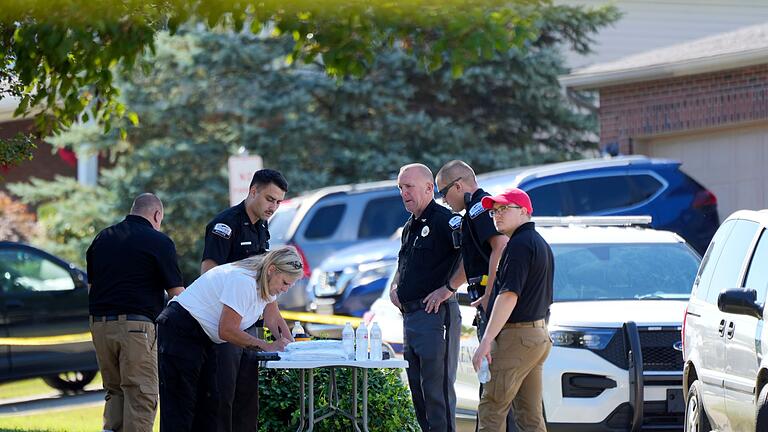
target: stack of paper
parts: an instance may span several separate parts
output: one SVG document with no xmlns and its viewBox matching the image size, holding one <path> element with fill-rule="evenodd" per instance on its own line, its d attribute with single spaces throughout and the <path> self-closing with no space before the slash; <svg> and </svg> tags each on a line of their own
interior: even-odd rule
<svg viewBox="0 0 768 432">
<path fill-rule="evenodd" d="M 346 356 L 343 349 L 342 342 L 335 340 L 320 340 L 316 341 L 306 341 L 294 342 L 287 345 L 285 352 L 279 353 L 281 360 L 295 361 L 318 360 L 346 360 Z"/>
</svg>

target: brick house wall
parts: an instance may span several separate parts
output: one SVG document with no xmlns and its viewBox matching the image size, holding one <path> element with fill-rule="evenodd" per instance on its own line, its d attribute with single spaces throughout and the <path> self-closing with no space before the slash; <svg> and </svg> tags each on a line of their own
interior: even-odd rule
<svg viewBox="0 0 768 432">
<path fill-rule="evenodd" d="M 54 176 L 60 176 L 77 177 L 77 166 L 66 162 L 55 152 L 50 145 L 39 140 L 33 154 L 33 160 L 25 161 L 16 166 L 0 167 L 0 191 L 7 191 L 7 184 L 26 181 L 33 177 L 49 180 L 53 180 Z M 0 137 L 5 138 L 13 137 L 19 132 L 28 132 L 33 126 L 32 120 L 17 120 L 13 121 L 0 123 Z"/>
<path fill-rule="evenodd" d="M 629 154 L 636 153 L 636 142 L 641 139 L 664 135 L 744 125 L 768 120 L 768 64 L 759 65 L 716 72 L 605 87 L 600 88 L 600 103 L 599 116 L 601 132 L 600 137 L 600 147 L 618 145 L 620 153 Z"/>
</svg>

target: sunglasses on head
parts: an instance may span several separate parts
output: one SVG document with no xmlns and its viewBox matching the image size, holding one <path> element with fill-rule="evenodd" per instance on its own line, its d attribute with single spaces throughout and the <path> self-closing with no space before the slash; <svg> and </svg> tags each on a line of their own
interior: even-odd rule
<svg viewBox="0 0 768 432">
<path fill-rule="evenodd" d="M 457 182 L 462 179 L 462 177 L 458 177 L 452 181 L 443 188 L 437 191 L 436 196 L 438 198 L 444 198 L 448 192 L 456 183 Z"/>
<path fill-rule="evenodd" d="M 303 265 L 301 261 L 289 261 L 291 262 L 286 263 L 294 268 L 294 269 L 299 270 L 303 268 Z"/>
</svg>

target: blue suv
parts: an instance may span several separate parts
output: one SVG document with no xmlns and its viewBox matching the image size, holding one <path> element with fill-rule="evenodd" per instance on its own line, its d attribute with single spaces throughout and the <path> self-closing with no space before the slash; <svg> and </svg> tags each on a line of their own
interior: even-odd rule
<svg viewBox="0 0 768 432">
<path fill-rule="evenodd" d="M 716 196 L 681 170 L 680 162 L 664 159 L 655 159 L 642 156 L 625 156 L 606 159 L 593 159 L 498 171 L 477 176 L 479 184 L 490 193 L 496 194 L 510 187 L 518 187 L 528 192 L 534 205 L 534 216 L 599 215 L 651 215 L 654 229 L 672 231 L 682 235 L 702 256 L 719 225 Z"/>
</svg>

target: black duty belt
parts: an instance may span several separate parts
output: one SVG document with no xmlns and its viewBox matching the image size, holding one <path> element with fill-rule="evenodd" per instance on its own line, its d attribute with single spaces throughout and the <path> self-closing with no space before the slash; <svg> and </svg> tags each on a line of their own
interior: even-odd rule
<svg viewBox="0 0 768 432">
<path fill-rule="evenodd" d="M 127 321 L 139 321 L 155 323 L 153 322 L 155 321 L 150 318 L 140 314 L 121 314 L 119 315 L 91 315 L 92 320 L 95 322 L 120 321 L 122 320 Z"/>
</svg>

